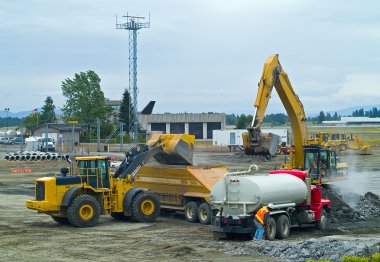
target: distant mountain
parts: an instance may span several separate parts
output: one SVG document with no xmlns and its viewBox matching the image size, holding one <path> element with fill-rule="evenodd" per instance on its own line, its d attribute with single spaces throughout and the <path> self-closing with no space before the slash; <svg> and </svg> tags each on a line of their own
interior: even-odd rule
<svg viewBox="0 0 380 262">
<path fill-rule="evenodd" d="M 7 116 L 15 118 L 20 118 L 20 119 L 30 115 L 33 113 L 33 110 L 23 111 L 14 113 L 14 112 L 9 111 L 8 114 L 5 110 L 1 110 L 3 111 L 0 111 L 0 117 L 3 118 L 7 117 Z M 62 114 L 62 110 L 58 109 L 55 109 L 55 113 L 56 115 L 60 115 Z M 41 108 L 37 108 L 38 112 L 41 112 L 42 110 Z"/>
</svg>

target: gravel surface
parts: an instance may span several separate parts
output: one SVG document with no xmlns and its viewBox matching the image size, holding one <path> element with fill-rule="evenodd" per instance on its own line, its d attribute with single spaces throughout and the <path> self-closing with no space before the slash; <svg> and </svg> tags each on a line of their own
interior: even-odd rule
<svg viewBox="0 0 380 262">
<path fill-rule="evenodd" d="M 358 255 L 368 255 L 380 251 L 378 239 L 370 239 L 364 242 L 362 239 L 342 240 L 327 237 L 317 239 L 313 238 L 303 241 L 295 241 L 291 242 L 285 241 L 251 241 L 239 243 L 235 243 L 228 245 L 228 250 L 225 252 L 230 255 L 253 255 L 272 256 L 282 259 L 294 261 L 304 261 L 308 259 L 329 259 L 332 261 L 341 261 L 343 256 Z"/>
</svg>

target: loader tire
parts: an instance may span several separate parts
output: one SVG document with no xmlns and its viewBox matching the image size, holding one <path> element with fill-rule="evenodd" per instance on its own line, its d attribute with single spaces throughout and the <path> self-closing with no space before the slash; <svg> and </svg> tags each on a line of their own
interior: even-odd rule
<svg viewBox="0 0 380 262">
<path fill-rule="evenodd" d="M 273 217 L 271 217 L 268 219 L 268 223 L 265 229 L 265 239 L 268 240 L 273 241 L 275 239 L 276 235 L 276 223 Z"/>
<path fill-rule="evenodd" d="M 65 217 L 51 216 L 54 221 L 58 223 L 63 225 L 67 225 L 70 224 L 67 218 Z"/>
<path fill-rule="evenodd" d="M 192 223 L 196 223 L 199 221 L 198 214 L 199 208 L 197 203 L 195 202 L 188 202 L 185 206 L 185 217 L 188 222 Z"/>
<path fill-rule="evenodd" d="M 160 210 L 160 202 L 157 195 L 155 193 L 147 191 L 141 191 L 134 196 L 131 206 L 131 219 L 134 221 L 147 223 L 155 221 L 158 216 L 159 216 Z"/>
<path fill-rule="evenodd" d="M 284 215 L 280 215 L 276 220 L 276 238 L 281 239 L 287 238 L 289 234 L 290 228 L 290 224 L 288 216 Z"/>
<path fill-rule="evenodd" d="M 112 218 L 116 219 L 114 220 L 123 221 L 127 221 L 130 217 L 125 216 L 123 212 L 111 212 L 111 214 L 110 214 Z"/>
<path fill-rule="evenodd" d="M 101 212 L 101 208 L 100 204 L 93 196 L 89 195 L 79 195 L 72 201 L 67 209 L 67 216 L 68 220 L 73 226 L 80 227 L 91 227 L 96 225 L 100 217 Z"/>
<path fill-rule="evenodd" d="M 321 230 L 325 230 L 327 227 L 327 213 L 325 209 L 324 208 L 321 212 L 320 220 L 316 221 L 315 224 L 316 229 Z"/>
<path fill-rule="evenodd" d="M 211 219 L 212 213 L 210 206 L 208 203 L 203 203 L 199 206 L 198 213 L 198 217 L 201 224 L 209 225 L 211 223 Z"/>
</svg>

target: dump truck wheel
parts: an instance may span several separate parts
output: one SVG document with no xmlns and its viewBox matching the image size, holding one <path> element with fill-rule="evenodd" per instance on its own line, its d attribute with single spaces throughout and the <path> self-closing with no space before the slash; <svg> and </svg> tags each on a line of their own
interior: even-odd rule
<svg viewBox="0 0 380 262">
<path fill-rule="evenodd" d="M 60 224 L 65 225 L 70 224 L 67 218 L 65 217 L 51 216 L 54 221 Z"/>
<path fill-rule="evenodd" d="M 195 202 L 188 202 L 185 206 L 185 217 L 187 221 L 193 223 L 197 223 L 199 218 L 198 217 L 198 212 L 199 208 L 197 203 Z"/>
<path fill-rule="evenodd" d="M 100 217 L 101 212 L 101 208 L 99 203 L 93 196 L 89 195 L 79 195 L 73 200 L 67 209 L 67 217 L 69 222 L 73 225 L 79 227 L 91 227 L 95 225 L 98 221 Z"/>
<path fill-rule="evenodd" d="M 198 216 L 200 223 L 207 225 L 211 223 L 211 218 L 212 212 L 209 204 L 207 203 L 203 203 L 199 206 L 198 215 Z"/>
<path fill-rule="evenodd" d="M 327 227 L 327 213 L 325 209 L 324 208 L 321 212 L 321 215 L 320 220 L 315 222 L 315 227 L 319 230 L 325 230 Z"/>
<path fill-rule="evenodd" d="M 285 215 L 281 215 L 277 218 L 276 223 L 276 238 L 281 239 L 288 237 L 290 229 L 290 225 L 289 218 Z"/>
<path fill-rule="evenodd" d="M 273 217 L 271 217 L 268 219 L 268 223 L 265 229 L 265 239 L 271 241 L 275 239 L 276 235 L 276 223 Z"/>
<path fill-rule="evenodd" d="M 131 216 L 132 220 L 139 222 L 152 222 L 158 217 L 160 210 L 160 202 L 156 194 L 151 192 L 143 191 L 142 191 L 135 195 L 135 196 L 132 202 L 131 207 Z"/>
</svg>

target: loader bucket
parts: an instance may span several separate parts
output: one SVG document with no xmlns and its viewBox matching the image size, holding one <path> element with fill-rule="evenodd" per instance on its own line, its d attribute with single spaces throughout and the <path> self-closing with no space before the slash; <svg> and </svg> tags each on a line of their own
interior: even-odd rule
<svg viewBox="0 0 380 262">
<path fill-rule="evenodd" d="M 163 146 L 163 151 L 155 155 L 154 157 L 160 164 L 171 165 L 193 165 L 193 159 L 194 143 L 195 139 L 194 135 L 180 134 L 153 134 L 146 143 L 149 146 L 153 146 L 158 142 L 156 141 L 161 141 L 161 145 Z"/>
<path fill-rule="evenodd" d="M 244 150 L 246 155 L 268 155 L 272 156 L 276 155 L 278 146 L 281 141 L 281 137 L 275 134 L 271 133 L 260 133 L 257 140 L 253 141 L 252 140 L 248 132 L 244 133 L 243 134 Z"/>
</svg>

